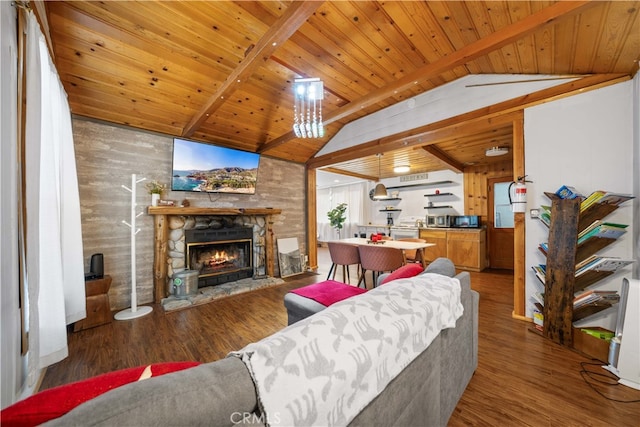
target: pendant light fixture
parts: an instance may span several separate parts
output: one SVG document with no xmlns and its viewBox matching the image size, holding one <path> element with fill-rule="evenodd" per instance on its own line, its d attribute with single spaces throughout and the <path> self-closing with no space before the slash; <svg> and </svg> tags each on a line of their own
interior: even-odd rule
<svg viewBox="0 0 640 427">
<path fill-rule="evenodd" d="M 301 138 L 320 138 L 324 137 L 324 128 L 322 120 L 322 102 L 324 94 L 323 82 L 318 78 L 301 78 L 294 80 L 294 119 L 293 130 L 296 137 Z"/>
<path fill-rule="evenodd" d="M 374 192 L 373 199 L 380 200 L 378 199 L 383 199 L 388 197 L 386 187 L 381 182 L 376 185 Z M 381 177 L 381 158 L 382 154 L 378 152 L 377 157 L 378 157 L 379 169 L 378 179 L 382 178 Z"/>
</svg>

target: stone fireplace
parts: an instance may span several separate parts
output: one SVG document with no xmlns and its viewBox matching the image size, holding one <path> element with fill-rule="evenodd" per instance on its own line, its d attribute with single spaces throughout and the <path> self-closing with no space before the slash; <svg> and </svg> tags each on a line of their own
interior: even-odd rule
<svg viewBox="0 0 640 427">
<path fill-rule="evenodd" d="M 281 210 L 268 208 L 249 208 L 245 209 L 221 208 L 174 207 L 159 206 L 148 208 L 148 213 L 154 216 L 154 301 L 159 304 L 169 293 L 171 276 L 188 268 L 201 271 L 198 287 L 210 286 L 253 276 L 257 271 L 257 276 L 273 276 L 275 269 L 274 246 L 271 215 L 281 214 Z"/>
<path fill-rule="evenodd" d="M 199 272 L 198 287 L 212 286 L 253 276 L 253 227 L 235 227 L 234 228 L 212 229 L 194 229 L 185 231 L 185 242 L 186 246 L 185 261 L 187 270 L 195 270 Z"/>
</svg>

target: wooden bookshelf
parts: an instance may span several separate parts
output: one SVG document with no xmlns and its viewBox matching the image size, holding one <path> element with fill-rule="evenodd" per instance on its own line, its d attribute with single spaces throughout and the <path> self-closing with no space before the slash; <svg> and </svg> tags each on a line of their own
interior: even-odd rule
<svg viewBox="0 0 640 427">
<path fill-rule="evenodd" d="M 590 238 L 577 245 L 577 235 L 595 221 L 602 219 L 617 209 L 617 205 L 600 204 L 596 203 L 583 211 L 580 210 L 581 199 L 563 199 L 552 193 L 545 193 L 552 202 L 551 209 L 551 221 L 549 227 L 548 249 L 538 248 L 547 257 L 543 314 L 543 336 L 559 344 L 571 347 L 585 354 L 592 353 L 592 342 L 581 335 L 577 337 L 573 323 L 611 307 L 612 303 L 604 301 L 599 301 L 574 309 L 573 302 L 575 292 L 581 291 L 615 272 L 611 271 L 587 271 L 576 278 L 576 265 L 616 241 L 616 239 L 602 238 Z M 595 357 L 600 355 L 590 354 Z"/>
</svg>

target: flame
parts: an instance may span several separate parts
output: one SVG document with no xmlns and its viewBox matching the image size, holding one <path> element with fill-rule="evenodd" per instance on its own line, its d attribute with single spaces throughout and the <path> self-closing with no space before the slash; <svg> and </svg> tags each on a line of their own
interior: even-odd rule
<svg viewBox="0 0 640 427">
<path fill-rule="evenodd" d="M 223 264 L 232 261 L 233 258 L 229 256 L 226 252 L 227 251 L 215 251 L 209 259 L 209 265 L 212 266 Z"/>
</svg>

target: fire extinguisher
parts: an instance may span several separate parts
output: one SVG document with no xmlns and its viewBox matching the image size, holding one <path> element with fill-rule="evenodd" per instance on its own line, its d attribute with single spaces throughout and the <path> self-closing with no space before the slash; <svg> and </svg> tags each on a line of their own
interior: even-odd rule
<svg viewBox="0 0 640 427">
<path fill-rule="evenodd" d="M 525 181 L 526 175 L 517 178 L 517 181 L 511 182 L 508 189 L 509 201 L 512 207 L 512 212 L 517 213 L 522 213 L 526 212 L 526 182 L 532 182 L 530 181 Z M 512 193 L 512 187 L 514 187 L 513 196 Z"/>
</svg>

